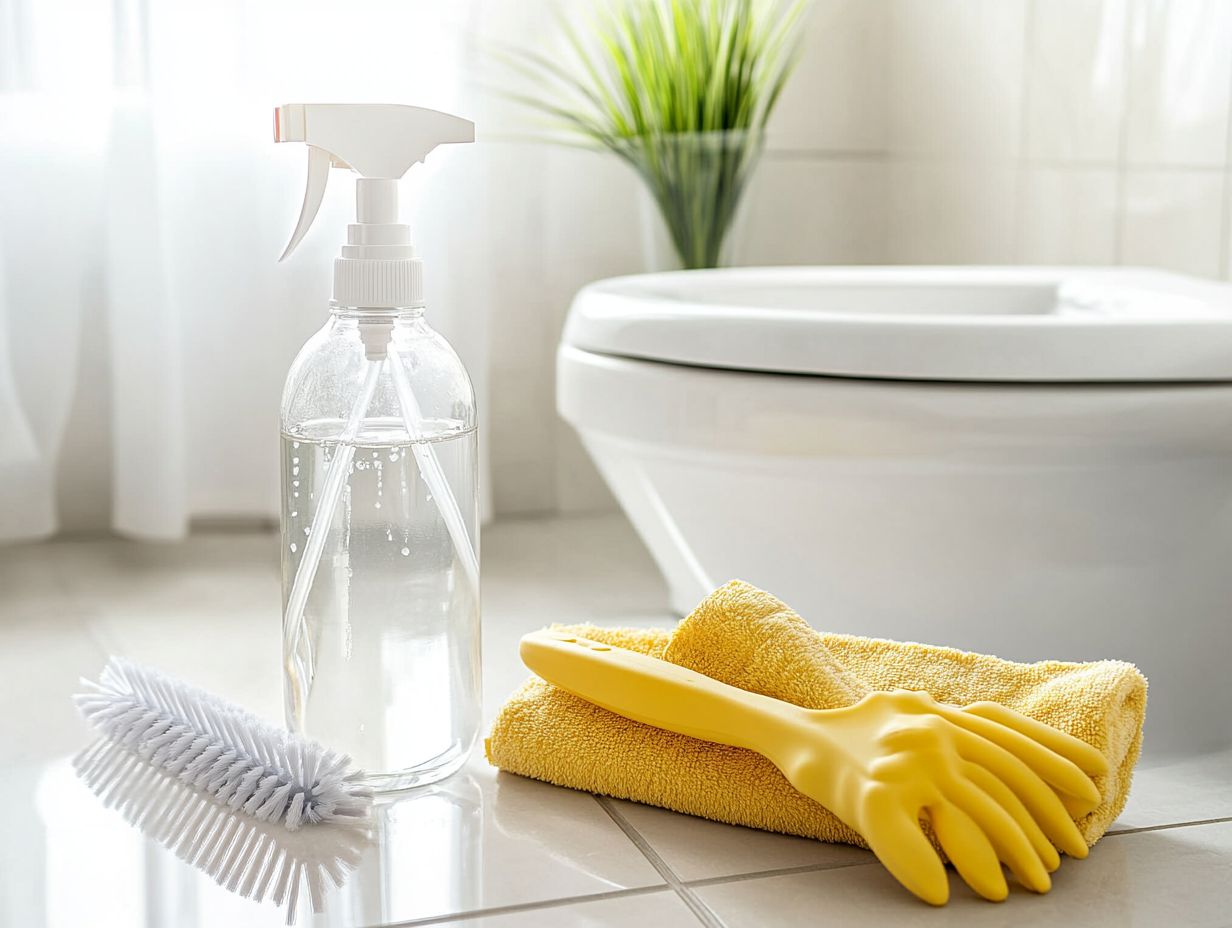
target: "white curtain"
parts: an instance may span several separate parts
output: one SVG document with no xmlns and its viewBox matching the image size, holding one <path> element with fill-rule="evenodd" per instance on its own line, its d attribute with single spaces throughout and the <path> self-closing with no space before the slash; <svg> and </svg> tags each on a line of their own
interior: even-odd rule
<svg viewBox="0 0 1232 928">
<path fill-rule="evenodd" d="M 351 180 L 337 171 L 313 231 L 286 265 L 275 264 L 298 213 L 307 158 L 302 146 L 272 144 L 271 108 L 282 102 L 408 102 L 466 115 L 483 125 L 493 105 L 480 77 L 488 40 L 515 34 L 532 38 L 545 12 L 511 0 L 360 0 L 348 3 L 222 0 L 200 4 L 155 0 L 0 0 L 0 540 L 43 537 L 60 530 L 109 528 L 139 538 L 176 538 L 193 518 L 276 514 L 278 402 L 282 380 L 299 345 L 327 319 L 331 266 L 353 209 Z M 533 201 L 536 179 L 503 177 L 507 165 L 482 144 L 439 150 L 408 184 L 403 198 L 426 263 L 430 319 L 459 349 L 487 409 L 486 312 L 520 282 L 506 276 L 502 241 Z"/>
</svg>

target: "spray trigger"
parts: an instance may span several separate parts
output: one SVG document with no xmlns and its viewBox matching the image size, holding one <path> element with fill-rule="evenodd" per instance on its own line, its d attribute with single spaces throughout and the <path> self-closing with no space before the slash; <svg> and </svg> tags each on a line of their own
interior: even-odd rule
<svg viewBox="0 0 1232 928">
<path fill-rule="evenodd" d="M 285 260 L 299 243 L 307 232 L 315 218 L 322 202 L 327 185 L 332 158 L 328 152 L 314 146 L 309 146 L 307 182 L 304 199 L 296 227 L 284 251 L 278 260 Z"/>
</svg>

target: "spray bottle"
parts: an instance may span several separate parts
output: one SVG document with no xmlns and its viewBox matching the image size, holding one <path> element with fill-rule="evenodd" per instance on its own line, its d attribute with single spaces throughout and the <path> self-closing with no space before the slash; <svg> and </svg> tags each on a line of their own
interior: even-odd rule
<svg viewBox="0 0 1232 928">
<path fill-rule="evenodd" d="M 471 380 L 451 346 L 424 321 L 423 265 L 411 244 L 409 227 L 398 221 L 398 179 L 440 144 L 474 141 L 473 123 L 454 116 L 412 106 L 287 104 L 275 110 L 275 140 L 309 145 L 307 190 L 298 223 L 282 258 L 286 258 L 307 232 L 321 204 L 332 166 L 356 172 L 356 215 L 335 265 L 330 321 L 304 345 L 289 371 L 281 403 L 284 693 L 288 728 L 348 754 L 365 770 L 375 789 L 399 789 L 439 780 L 462 766 L 478 735 L 480 703 L 476 410 Z"/>
</svg>

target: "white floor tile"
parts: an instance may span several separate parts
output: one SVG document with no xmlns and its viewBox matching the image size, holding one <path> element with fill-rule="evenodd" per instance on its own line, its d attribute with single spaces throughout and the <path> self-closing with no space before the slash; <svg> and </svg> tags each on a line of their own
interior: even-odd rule
<svg viewBox="0 0 1232 928">
<path fill-rule="evenodd" d="M 591 796 L 496 772 L 480 761 L 439 785 L 412 792 L 377 808 L 375 837 L 339 890 L 329 890 L 324 899 L 331 925 L 372 925 L 661 885 L 659 873 Z M 164 847 L 145 838 L 117 812 L 104 806 L 62 759 L 52 763 L 0 769 L 0 788 L 17 811 L 0 834 L 3 897 L 15 899 L 12 924 L 70 928 L 83 924 L 126 924 L 127 914 L 188 899 L 202 926 L 224 924 L 237 927 L 279 924 L 283 915 L 271 901 L 253 902 L 232 893 Z"/>
<path fill-rule="evenodd" d="M 675 893 L 668 891 L 621 897 L 506 913 L 491 914 L 468 919 L 439 923 L 448 928 L 601 928 L 645 928 L 651 926 L 670 928 L 677 926 L 697 925 L 698 921 Z"/>
<path fill-rule="evenodd" d="M 951 902 L 942 910 L 934 909 L 910 896 L 878 865 L 739 881 L 696 888 L 697 894 L 731 928 L 777 928 L 781 926 L 875 925 L 916 926 L 1052 926 L 1064 924 L 1112 928 L 1127 926 L 1183 925 L 1189 928 L 1229 925 L 1227 901 L 1232 890 L 1232 822 L 1112 837 L 1095 849 L 1086 861 L 1063 860 L 1050 893 L 1039 897 L 1015 887 L 1006 901 L 997 905 L 978 898 L 951 872 Z"/>
<path fill-rule="evenodd" d="M 413 792 L 382 810 L 379 839 L 335 900 L 327 900 L 330 912 L 346 912 L 355 925 L 401 921 L 663 884 L 662 877 L 590 795 L 494 771 L 479 757 L 460 775 L 428 790 Z"/>
<path fill-rule="evenodd" d="M 54 758 L 77 749 L 88 733 L 67 696 L 76 690 L 81 677 L 94 677 L 106 659 L 105 651 L 92 636 L 89 618 L 74 611 L 48 611 L 40 615 L 21 615 L 0 611 L 0 676 L 5 697 L 5 710 L 0 713 L 0 772 L 9 765 L 36 763 Z"/>
<path fill-rule="evenodd" d="M 102 804 L 72 775 L 66 758 L 89 740 L 68 699 L 80 676 L 94 676 L 109 652 L 135 657 L 228 696 L 275 720 L 280 718 L 279 628 L 280 600 L 276 542 L 271 535 L 202 535 L 177 546 L 145 546 L 106 539 L 9 548 L 0 559 L 0 674 L 21 705 L 0 722 L 0 788 L 11 800 L 0 847 L 0 921 L 30 925 L 128 924 L 138 912 L 151 924 L 274 926 L 284 918 L 275 905 L 248 903 L 143 837 Z M 673 891 L 619 894 L 663 885 L 659 873 L 591 796 L 495 772 L 478 755 L 464 773 L 439 786 L 404 796 L 384 813 L 378 842 L 344 886 L 327 899 L 329 915 L 308 924 L 369 925 L 497 909 L 464 925 L 694 924 L 697 920 Z M 856 916 L 871 924 L 896 918 L 1018 923 L 1107 916 L 1109 924 L 1210 924 L 1212 894 L 1226 885 L 1232 823 L 1111 835 L 1086 862 L 1066 862 L 1053 894 L 1040 900 L 1017 893 L 1004 907 L 981 904 L 959 887 L 945 917 L 914 904 L 863 851 L 707 822 L 630 803 L 613 806 L 670 868 L 734 925 L 821 924 Z M 557 621 L 670 627 L 663 581 L 622 516 L 505 522 L 484 534 L 485 717 L 488 721 L 527 673 L 515 657 L 519 635 Z M 1141 770 L 1117 829 L 1139 829 L 1232 816 L 1232 752 L 1179 761 L 1153 761 Z M 800 867 L 816 868 L 804 873 L 715 881 Z"/>
<path fill-rule="evenodd" d="M 842 867 L 867 864 L 875 860 L 870 853 L 862 849 L 724 824 L 635 803 L 613 800 L 614 807 L 647 841 L 681 880 L 688 881 L 799 867 Z"/>
<path fill-rule="evenodd" d="M 281 651 L 281 599 L 277 535 L 264 533 L 202 534 L 176 545 L 150 545 L 114 540 L 65 543 L 59 553 L 58 563 L 65 591 L 82 609 L 90 609 L 92 632 L 108 651 L 158 668 L 239 703 L 259 715 L 277 723 L 282 723 L 282 681 L 277 666 Z"/>
<path fill-rule="evenodd" d="M 1136 770 L 1126 807 L 1110 830 L 1116 831 L 1232 817 L 1232 749 L 1197 757 L 1148 759 Z"/>
</svg>

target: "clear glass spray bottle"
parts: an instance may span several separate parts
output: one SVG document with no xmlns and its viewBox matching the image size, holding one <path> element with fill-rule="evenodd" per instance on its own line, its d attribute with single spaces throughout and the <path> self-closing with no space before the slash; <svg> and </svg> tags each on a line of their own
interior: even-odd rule
<svg viewBox="0 0 1232 928">
<path fill-rule="evenodd" d="M 275 111 L 275 139 L 309 144 L 309 190 L 288 254 L 311 225 L 331 166 L 349 166 L 361 175 L 357 182 L 357 215 L 336 265 L 330 321 L 302 348 L 288 375 L 281 408 L 283 625 L 285 704 L 288 727 L 352 756 L 376 789 L 399 789 L 435 781 L 460 768 L 476 740 L 480 721 L 478 509 L 475 399 L 469 377 L 453 349 L 425 320 L 421 262 L 410 243 L 408 227 L 397 221 L 397 178 L 439 143 L 473 140 L 472 124 L 446 114 L 406 106 L 288 105 Z"/>
</svg>

